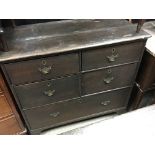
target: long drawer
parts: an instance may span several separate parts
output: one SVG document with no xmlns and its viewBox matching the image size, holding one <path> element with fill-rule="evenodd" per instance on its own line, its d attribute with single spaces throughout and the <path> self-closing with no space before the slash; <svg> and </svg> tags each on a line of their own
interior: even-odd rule
<svg viewBox="0 0 155 155">
<path fill-rule="evenodd" d="M 56 56 L 39 59 L 24 61 L 13 63 L 5 64 L 5 66 L 7 73 L 8 73 L 12 83 L 16 85 L 34 82 L 48 79 L 60 77 L 66 75 L 77 73 L 79 72 L 79 64 L 78 62 L 79 60 L 77 52 L 72 54 L 60 55 Z"/>
<path fill-rule="evenodd" d="M 91 49 L 84 51 L 83 50 L 82 57 L 82 69 L 83 71 L 88 70 L 100 68 L 110 66 L 126 63 L 135 62 L 135 61 L 139 61 L 140 57 L 140 56 L 142 53 L 142 49 L 144 46 L 144 42 L 140 41 L 139 42 L 129 43 L 124 44 L 120 45 L 115 45 L 108 47 L 103 47 Z"/>
<path fill-rule="evenodd" d="M 82 94 L 84 95 L 98 92 L 103 91 L 109 90 L 121 87 L 129 86 L 133 84 L 134 81 L 135 73 L 137 67 L 137 63 L 135 63 L 133 64 L 125 65 L 117 67 L 113 67 L 111 68 L 94 71 L 85 73 L 83 73 L 82 78 Z"/>
<path fill-rule="evenodd" d="M 74 76 L 62 78 L 59 79 L 46 81 L 29 84 L 17 86 L 14 86 L 16 93 L 18 97 L 23 108 L 24 109 L 40 106 L 47 105 L 45 104 L 50 104 L 54 102 L 60 101 L 77 97 L 80 95 L 79 86 L 79 77 L 76 75 L 74 75 Z"/>
<path fill-rule="evenodd" d="M 109 113 L 109 111 L 114 112 L 118 110 L 120 108 L 125 108 L 127 103 L 128 97 L 130 93 L 131 88 L 127 88 L 119 90 L 90 96 L 84 97 L 81 99 L 83 100 L 77 99 L 65 102 L 60 102 L 56 104 L 36 108 L 28 110 L 25 110 L 24 112 L 27 118 L 29 124 L 32 130 L 34 129 L 47 127 L 50 126 L 54 127 L 63 123 L 68 122 L 82 118 L 87 117 L 93 117 L 91 116 L 102 114 Z"/>
</svg>

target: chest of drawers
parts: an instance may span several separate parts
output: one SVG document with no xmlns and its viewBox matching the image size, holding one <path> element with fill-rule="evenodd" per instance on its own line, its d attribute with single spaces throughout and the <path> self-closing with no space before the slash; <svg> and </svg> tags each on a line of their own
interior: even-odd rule
<svg viewBox="0 0 155 155">
<path fill-rule="evenodd" d="M 128 101 L 135 79 L 146 41 L 149 35 L 143 31 L 136 34 L 136 26 L 128 24 L 125 20 L 68 20 L 66 21 L 56 22 L 52 23 L 31 25 L 17 28 L 14 33 L 8 32 L 5 37 L 8 38 L 8 44 L 11 50 L 10 52 L 1 54 L 1 66 L 19 107 L 21 111 L 30 133 L 33 134 L 39 133 L 49 128 L 56 127 L 65 124 L 106 114 L 114 113 L 123 111 L 127 109 Z"/>
</svg>

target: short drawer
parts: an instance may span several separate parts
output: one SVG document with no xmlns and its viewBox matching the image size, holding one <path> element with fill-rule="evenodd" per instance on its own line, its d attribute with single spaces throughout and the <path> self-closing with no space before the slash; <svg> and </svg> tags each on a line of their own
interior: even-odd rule
<svg viewBox="0 0 155 155">
<path fill-rule="evenodd" d="M 16 93 L 23 108 L 24 109 L 40 106 L 63 100 L 74 98 L 79 96 L 79 80 L 78 76 L 74 75 L 74 76 L 62 78 L 59 79 L 46 81 L 23 85 L 18 86 L 14 86 Z"/>
<path fill-rule="evenodd" d="M 129 86 L 133 84 L 135 77 L 135 72 L 137 67 L 137 63 L 135 63 L 133 64 L 125 65 L 117 67 L 113 67 L 106 69 L 99 70 L 85 73 L 83 73 L 82 78 L 82 94 L 84 95 L 98 92 L 103 91 L 109 90 L 121 87 Z"/>
<path fill-rule="evenodd" d="M 77 99 L 75 100 L 60 103 L 53 105 L 36 108 L 29 110 L 24 111 L 28 121 L 32 130 L 34 129 L 47 127 L 51 126 L 52 127 L 69 122 L 82 119 L 91 117 L 96 115 L 103 114 L 111 112 L 115 112 L 119 109 L 125 107 L 126 107 L 127 101 L 128 96 L 130 91 L 130 88 L 126 88 L 128 89 L 124 89 L 110 92 L 91 96 L 86 97 L 82 98 L 82 101 Z"/>
<path fill-rule="evenodd" d="M 39 59 L 24 61 L 13 63 L 5 64 L 5 66 L 7 73 L 8 73 L 12 83 L 17 85 L 21 84 L 34 82 L 49 79 L 59 77 L 66 75 L 77 73 L 79 72 L 79 65 L 78 61 L 79 61 L 77 52 L 72 54 L 69 54 L 56 56 Z"/>
<path fill-rule="evenodd" d="M 0 95 L 0 119 L 1 119 L 8 116 L 13 114 L 13 113 L 9 104 L 5 96 L 6 95 Z"/>
<path fill-rule="evenodd" d="M 140 41 L 139 42 L 129 43 L 124 44 L 120 45 L 116 45 L 108 47 L 102 47 L 98 48 L 90 49 L 86 51 L 83 51 L 82 56 L 82 69 L 83 71 L 88 70 L 100 68 L 110 66 L 126 63 L 134 62 L 139 61 L 139 60 L 141 57 L 142 51 L 144 47 L 144 42 Z"/>
</svg>

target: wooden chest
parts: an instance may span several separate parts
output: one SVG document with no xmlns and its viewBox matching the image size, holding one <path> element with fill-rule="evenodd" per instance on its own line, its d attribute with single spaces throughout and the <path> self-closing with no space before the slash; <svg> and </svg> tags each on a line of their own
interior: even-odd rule
<svg viewBox="0 0 155 155">
<path fill-rule="evenodd" d="M 25 129 L 17 111 L 14 105 L 14 102 L 6 85 L 3 78 L 2 74 L 0 72 L 0 135 L 24 134 L 26 133 L 26 129 Z"/>
<path fill-rule="evenodd" d="M 28 128 L 31 134 L 36 134 L 49 128 L 102 115 L 107 114 L 125 111 L 127 107 L 129 98 L 135 79 L 144 49 L 145 43 L 149 35 L 142 31 L 135 35 L 136 26 L 128 24 L 125 20 L 67 20 L 65 21 L 32 25 L 17 28 L 13 34 L 6 33 L 6 38 L 8 38 L 8 44 L 11 50 L 10 52 L 1 54 L 1 66 L 19 107 L 25 119 Z"/>
</svg>

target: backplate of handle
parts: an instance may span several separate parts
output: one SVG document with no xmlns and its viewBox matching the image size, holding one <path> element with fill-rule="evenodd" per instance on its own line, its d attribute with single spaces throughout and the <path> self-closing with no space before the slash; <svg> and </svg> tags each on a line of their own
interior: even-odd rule
<svg viewBox="0 0 155 155">
<path fill-rule="evenodd" d="M 101 105 L 106 106 L 110 104 L 112 102 L 108 100 L 106 101 L 101 102 Z"/>
<path fill-rule="evenodd" d="M 106 84 L 110 84 L 114 79 L 114 77 L 112 76 L 108 76 L 104 78 L 104 81 Z"/>
<path fill-rule="evenodd" d="M 48 91 L 44 91 L 44 95 L 48 96 L 49 97 L 53 96 L 55 94 L 55 90 L 46 90 Z"/>
<path fill-rule="evenodd" d="M 45 75 L 50 73 L 52 69 L 52 66 L 45 66 L 42 68 L 38 68 L 38 69 L 41 73 Z"/>
<path fill-rule="evenodd" d="M 60 114 L 60 112 L 54 112 L 56 113 L 51 113 L 50 116 L 53 117 L 58 117 Z"/>
<path fill-rule="evenodd" d="M 108 69 L 107 72 L 107 74 L 104 79 L 104 82 L 107 84 L 111 83 L 114 79 L 114 76 L 113 78 L 111 69 Z"/>
<path fill-rule="evenodd" d="M 114 47 L 112 50 L 112 55 L 108 56 L 107 57 L 107 58 L 109 62 L 113 62 L 117 60 L 115 59 L 119 57 L 119 55 L 116 51 Z"/>
</svg>

